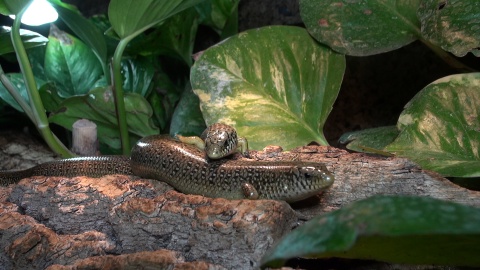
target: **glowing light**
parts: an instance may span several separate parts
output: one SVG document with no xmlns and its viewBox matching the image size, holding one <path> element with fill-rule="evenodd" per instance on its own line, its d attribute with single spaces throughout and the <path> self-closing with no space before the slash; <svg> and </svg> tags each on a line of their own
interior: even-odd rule
<svg viewBox="0 0 480 270">
<path fill-rule="evenodd" d="M 21 21 L 22 23 L 27 25 L 36 26 L 53 22 L 58 19 L 58 14 L 54 8 L 45 0 L 34 0 L 24 14 Z M 16 15 L 10 15 L 11 18 L 14 19 Z"/>
</svg>

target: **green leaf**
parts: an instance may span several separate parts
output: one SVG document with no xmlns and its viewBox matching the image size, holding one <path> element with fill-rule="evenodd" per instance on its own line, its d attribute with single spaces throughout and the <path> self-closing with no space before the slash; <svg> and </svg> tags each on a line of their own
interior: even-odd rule
<svg viewBox="0 0 480 270">
<path fill-rule="evenodd" d="M 238 8 L 239 0 L 207 0 L 200 4 L 195 7 L 197 11 L 200 15 L 200 23 L 209 26 L 213 29 L 218 33 L 222 33 L 222 32 L 230 18 L 231 18 Z"/>
<path fill-rule="evenodd" d="M 175 83 L 173 83 L 171 78 L 165 73 L 163 66 L 167 66 L 176 71 L 175 73 L 183 73 L 176 68 L 171 66 L 167 61 L 163 61 L 160 63 L 156 63 L 156 73 L 153 80 L 153 89 L 147 99 L 152 106 L 156 120 L 162 131 L 168 131 L 168 125 L 172 119 L 173 114 L 183 89 L 180 85 L 189 85 L 189 83 L 177 78 Z M 188 72 L 187 68 L 186 72 Z"/>
<path fill-rule="evenodd" d="M 6 4 L 6 0 L 0 0 L 0 14 L 5 15 L 3 16 L 7 16 L 13 14 L 13 12 L 9 10 L 9 9 Z"/>
<path fill-rule="evenodd" d="M 327 0 L 300 0 L 300 8 L 301 16 L 308 30 L 314 38 L 341 53 L 357 56 L 364 56 L 377 54 L 397 49 L 410 43 L 420 37 L 420 24 L 417 18 L 416 13 L 420 0 L 407 0 L 403 1 L 393 0 L 369 0 L 349 1 Z"/>
<path fill-rule="evenodd" d="M 72 31 L 87 45 L 92 49 L 95 54 L 102 65 L 106 65 L 107 59 L 107 47 L 104 35 L 96 25 L 92 22 L 83 17 L 78 11 L 62 6 L 64 5 L 54 4 L 54 8 L 58 11 L 59 16 Z"/>
<path fill-rule="evenodd" d="M 259 149 L 272 144 L 279 145 L 286 149 L 316 141 L 322 144 L 327 144 L 323 131 L 323 126 L 337 96 L 342 80 L 345 68 L 345 57 L 329 49 L 316 43 L 303 28 L 284 26 L 271 26 L 241 33 L 205 51 L 192 68 L 191 79 L 193 90 L 199 96 L 202 113 L 208 125 L 217 122 L 222 122 L 236 127 L 240 135 L 248 138 L 251 149 Z"/>
<path fill-rule="evenodd" d="M 115 148 L 120 148 L 120 144 L 119 135 L 115 113 L 115 106 L 113 102 L 113 94 L 108 86 L 103 88 L 96 88 L 90 91 L 87 95 L 68 98 L 60 104 L 56 112 L 52 113 L 49 118 L 50 122 L 58 124 L 70 130 L 72 129 L 72 124 L 77 120 L 82 118 L 91 120 L 97 124 L 98 136 L 101 141 Z M 152 109 L 146 100 L 140 95 L 133 93 L 125 93 L 125 106 L 129 131 L 136 139 L 150 135 L 159 134 L 158 128 L 154 126 L 151 119 L 152 115 Z"/>
<path fill-rule="evenodd" d="M 34 0 L 3 0 L 1 4 L 0 5 L 1 9 L 0 10 L 1 11 L 3 15 L 14 15 L 19 13 L 25 6 L 30 5 L 30 3 Z"/>
<path fill-rule="evenodd" d="M 357 131 L 349 132 L 342 135 L 338 141 L 342 144 L 347 144 L 346 148 L 353 151 L 370 153 L 384 155 L 388 156 L 392 155 L 387 152 L 382 151 L 386 146 L 392 142 L 398 136 L 399 132 L 395 126 L 387 126 L 385 127 L 380 127 Z"/>
<path fill-rule="evenodd" d="M 20 29 L 20 34 L 23 45 L 27 49 L 35 47 L 44 45 L 48 42 L 47 38 L 35 32 L 28 30 Z M 0 29 L 0 55 L 2 55 L 13 52 L 15 51 L 11 41 L 11 27 L 1 26 Z"/>
<path fill-rule="evenodd" d="M 135 59 L 126 59 L 122 60 L 121 64 L 121 68 L 124 81 L 123 86 L 124 91 L 127 92 L 137 93 L 145 97 L 148 93 L 151 87 L 153 77 L 155 72 L 153 63 L 149 59 L 140 57 Z"/>
<path fill-rule="evenodd" d="M 192 9 L 188 9 L 171 17 L 149 34 L 140 35 L 129 44 L 127 51 L 134 55 L 138 54 L 145 55 L 163 55 L 171 57 L 175 57 L 181 60 L 190 67 L 193 65 L 192 57 L 193 49 L 198 26 L 197 13 Z"/>
<path fill-rule="evenodd" d="M 185 89 L 172 117 L 171 121 L 170 130 L 170 135 L 174 136 L 178 134 L 185 136 L 199 136 L 206 128 L 205 122 L 201 113 L 199 105 L 199 101 L 198 97 L 194 94 L 191 88 L 190 84 L 187 84 L 187 89 Z"/>
<path fill-rule="evenodd" d="M 56 88 L 55 84 L 51 82 L 50 82 L 43 85 L 39 88 L 39 93 L 43 104 L 46 111 L 51 112 L 57 111 L 64 99 L 58 95 L 58 91 Z"/>
<path fill-rule="evenodd" d="M 480 267 L 480 244 L 480 209 L 440 200 L 426 197 L 398 197 L 376 196 L 352 204 L 339 210 L 323 215 L 314 218 L 292 232 L 279 241 L 267 254 L 262 260 L 263 267 L 277 268 L 287 260 L 294 257 L 323 258 L 335 257 L 384 261 L 393 263 L 473 266 Z"/>
<path fill-rule="evenodd" d="M 28 59 L 29 59 L 32 70 L 35 76 L 36 77 L 46 81 L 48 80 L 45 74 L 45 67 L 44 65 L 45 61 L 46 47 L 48 46 L 38 46 L 40 47 L 35 47 L 30 49 L 28 52 Z"/>
<path fill-rule="evenodd" d="M 55 82 L 58 88 L 60 97 L 67 97 L 84 94 L 90 90 L 103 73 L 101 65 L 90 48 L 78 39 L 60 30 L 53 26 L 50 31 L 49 42 L 46 49 L 45 62 L 45 75 L 51 81 Z"/>
<path fill-rule="evenodd" d="M 424 0 L 418 10 L 418 16 L 421 22 L 422 35 L 433 43 L 437 44 L 442 48 L 460 57 L 470 52 L 478 53 L 480 45 L 480 7 L 477 1 L 450 1 Z"/>
<path fill-rule="evenodd" d="M 429 84 L 408 103 L 398 119 L 397 127 L 400 131 L 398 138 L 391 144 L 387 146 L 386 150 L 393 152 L 399 156 L 406 157 L 420 164 L 422 168 L 436 171 L 446 176 L 469 177 L 480 176 L 480 112 L 479 108 L 480 100 L 480 73 L 472 73 L 448 76 Z"/>
<path fill-rule="evenodd" d="M 24 81 L 23 75 L 20 73 L 9 73 L 11 74 L 6 74 L 6 76 L 10 81 L 16 88 L 16 89 L 20 94 L 23 98 L 26 103 L 29 104 L 29 99 L 28 95 Z M 23 112 L 23 110 L 20 106 L 10 94 L 1 82 L 0 84 L 0 98 L 2 99 L 11 106 L 17 110 L 21 112 Z M 38 78 L 35 78 L 36 83 L 38 87 L 46 82 Z"/>
<path fill-rule="evenodd" d="M 177 13 L 197 4 L 204 0 L 144 0 L 140 1 L 128 0 L 112 0 L 109 5 L 108 14 L 111 23 L 114 30 L 122 39 L 128 36 L 136 35 L 172 16 Z"/>
</svg>

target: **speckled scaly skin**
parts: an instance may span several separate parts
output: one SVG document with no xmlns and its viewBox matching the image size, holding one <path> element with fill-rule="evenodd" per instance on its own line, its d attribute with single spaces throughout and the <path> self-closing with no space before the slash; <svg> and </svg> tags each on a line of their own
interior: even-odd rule
<svg viewBox="0 0 480 270">
<path fill-rule="evenodd" d="M 164 181 L 183 193 L 203 195 L 209 197 L 221 197 L 229 199 L 240 199 L 249 198 L 244 191 L 245 184 L 253 186 L 259 196 L 251 199 L 267 199 L 284 200 L 288 202 L 298 201 L 316 194 L 333 184 L 334 178 L 323 164 L 306 162 L 260 162 L 256 161 L 224 159 L 216 160 L 207 160 L 204 153 L 194 146 L 169 139 L 160 135 L 147 137 L 139 141 L 132 151 L 131 162 L 133 174 L 146 178 L 158 179 Z"/>
<path fill-rule="evenodd" d="M 205 143 L 205 151 L 208 157 L 216 159 L 222 158 L 231 154 L 235 152 L 237 149 L 238 136 L 236 130 L 232 127 L 228 125 L 220 123 L 214 123 L 206 128 L 200 137 Z"/>
<path fill-rule="evenodd" d="M 108 174 L 132 174 L 145 178 L 156 179 L 167 183 L 179 191 L 188 194 L 196 194 L 211 197 L 221 197 L 229 199 L 272 199 L 293 202 L 312 196 L 327 188 L 333 183 L 334 179 L 323 164 L 303 162 L 263 162 L 243 160 L 222 159 L 218 160 L 208 160 L 203 152 L 194 146 L 182 143 L 165 136 L 157 135 L 143 138 L 133 147 L 131 158 L 118 156 L 85 157 L 48 162 L 23 171 L 9 172 L 0 172 L 0 185 L 7 185 L 18 181 L 23 178 L 35 175 L 56 176 L 72 176 L 83 175 L 95 177 Z"/>
</svg>

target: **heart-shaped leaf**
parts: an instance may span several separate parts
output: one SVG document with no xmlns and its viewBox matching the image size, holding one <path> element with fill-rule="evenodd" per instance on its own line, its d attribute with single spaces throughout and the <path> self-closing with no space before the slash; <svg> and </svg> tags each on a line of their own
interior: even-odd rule
<svg viewBox="0 0 480 270">
<path fill-rule="evenodd" d="M 50 31 L 49 42 L 46 49 L 45 61 L 44 68 L 46 77 L 57 85 L 59 91 L 59 95 L 63 97 L 69 97 L 75 95 L 80 95 L 85 94 L 92 89 L 96 82 L 103 73 L 101 65 L 92 50 L 80 40 L 52 26 Z"/>
<path fill-rule="evenodd" d="M 420 24 L 417 18 L 416 13 L 420 0 L 414 0 L 401 1 L 395 0 L 369 0 L 349 1 L 327 0 L 300 0 L 300 10 L 302 19 L 311 35 L 320 42 L 326 44 L 336 51 L 349 55 L 364 56 L 386 52 L 405 46 L 420 37 Z"/>
<path fill-rule="evenodd" d="M 425 38 L 457 56 L 463 56 L 471 51 L 478 54 L 480 45 L 480 20 L 477 15 L 480 14 L 480 6 L 477 1 L 452 1 L 424 0 L 418 10 L 418 15 L 421 22 L 421 26 L 422 34 Z"/>
<path fill-rule="evenodd" d="M 480 111 L 479 107 L 480 101 L 480 73 L 454 75 L 442 78 L 428 85 L 409 102 L 399 118 L 397 127 L 401 132 L 394 142 L 386 147 L 387 150 L 401 156 L 406 157 L 418 163 L 424 168 L 436 171 L 446 176 L 469 177 L 480 177 Z"/>
<path fill-rule="evenodd" d="M 480 209 L 426 197 L 399 197 L 375 196 L 352 204 L 339 210 L 312 219 L 283 238 L 267 254 L 262 260 L 262 265 L 276 268 L 282 265 L 286 260 L 296 257 L 321 258 L 336 257 L 375 260 L 395 263 L 416 264 L 456 265 L 461 266 L 480 266 L 480 244 Z"/>
<path fill-rule="evenodd" d="M 315 42 L 304 28 L 284 26 L 271 26 L 241 33 L 205 51 L 193 67 L 191 73 L 191 80 L 194 92 L 200 99 L 201 110 L 208 125 L 217 122 L 222 122 L 236 127 L 240 135 L 248 138 L 251 149 L 259 149 L 271 144 L 279 145 L 288 149 L 314 141 L 327 145 L 323 132 L 323 126 L 336 98 L 342 81 L 345 68 L 345 57 Z"/>
</svg>

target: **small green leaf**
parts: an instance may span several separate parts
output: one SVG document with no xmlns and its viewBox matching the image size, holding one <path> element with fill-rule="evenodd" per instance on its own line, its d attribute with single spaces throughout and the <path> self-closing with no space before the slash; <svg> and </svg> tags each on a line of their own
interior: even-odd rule
<svg viewBox="0 0 480 270">
<path fill-rule="evenodd" d="M 20 34 L 22 42 L 26 49 L 44 45 L 48 42 L 47 38 L 35 32 L 28 30 L 20 29 Z M 0 29 L 0 55 L 2 55 L 13 52 L 15 51 L 11 41 L 11 27 L 1 26 Z"/>
<path fill-rule="evenodd" d="M 39 93 L 45 109 L 46 111 L 51 112 L 57 111 L 60 105 L 64 100 L 64 99 L 59 96 L 55 84 L 51 82 L 50 82 L 43 85 L 39 88 Z"/>
<path fill-rule="evenodd" d="M 479 107 L 480 101 L 480 73 L 473 73 L 448 76 L 438 80 L 428 85 L 409 102 L 400 116 L 397 124 L 400 134 L 394 142 L 386 147 L 387 150 L 401 156 L 406 157 L 420 164 L 423 168 L 436 171 L 446 176 L 469 177 L 480 176 L 480 111 Z"/>
<path fill-rule="evenodd" d="M 136 93 L 125 93 L 125 108 L 127 116 L 127 121 L 129 132 L 137 135 L 141 137 L 157 134 L 159 133 L 158 127 L 154 126 L 151 117 L 152 119 L 153 112 L 151 107 L 144 97 Z M 88 97 L 88 102 L 92 108 L 98 112 L 112 124 L 117 124 L 116 112 L 113 100 L 113 94 L 110 88 L 106 87 L 107 88 L 97 88 L 89 92 Z"/>
<path fill-rule="evenodd" d="M 420 24 L 417 18 L 416 13 L 420 0 L 408 0 L 404 1 L 390 0 L 369 0 L 349 1 L 327 0 L 300 0 L 300 10 L 302 19 L 311 35 L 320 42 L 326 44 L 336 51 L 349 55 L 364 56 L 391 51 L 406 45 L 420 37 Z"/>
<path fill-rule="evenodd" d="M 191 79 L 193 90 L 200 99 L 201 110 L 208 125 L 217 122 L 222 122 L 236 127 L 240 135 L 248 138 L 251 149 L 259 149 L 272 144 L 288 149 L 315 141 L 327 145 L 323 132 L 323 126 L 337 96 L 342 81 L 345 68 L 345 57 L 329 49 L 316 43 L 303 28 L 284 26 L 272 26 L 243 32 L 217 45 L 206 50 L 192 68 Z"/>
<path fill-rule="evenodd" d="M 67 97 L 84 94 L 90 90 L 103 73 L 101 65 L 94 54 L 91 49 L 78 39 L 64 32 L 59 30 L 55 27 L 52 27 L 50 32 L 49 41 L 46 51 L 44 68 L 46 77 L 51 81 L 55 82 L 58 88 L 60 96 Z"/>
<path fill-rule="evenodd" d="M 186 136 L 193 136 L 191 135 L 199 136 L 205 130 L 206 126 L 200 110 L 199 101 L 198 97 L 194 94 L 189 84 L 187 84 L 187 89 L 185 89 L 172 117 L 171 121 L 170 130 L 170 135 L 174 136 L 178 134 Z"/>
<path fill-rule="evenodd" d="M 153 77 L 155 72 L 153 63 L 148 59 L 139 57 L 134 59 L 126 59 L 122 60 L 121 65 L 121 71 L 124 79 L 123 88 L 125 92 L 137 93 L 145 97 L 148 93 L 151 87 Z"/>
<path fill-rule="evenodd" d="M 120 142 L 118 129 L 115 114 L 115 108 L 113 102 L 113 96 L 110 87 L 92 89 L 87 95 L 68 98 L 59 105 L 57 111 L 51 114 L 49 118 L 50 122 L 58 124 L 70 130 L 75 121 L 82 118 L 91 120 L 97 124 L 98 134 L 99 139 L 104 143 L 118 149 L 120 148 Z M 160 133 L 158 128 L 154 126 L 151 119 L 152 115 L 151 107 L 143 97 L 134 93 L 125 93 L 125 103 L 129 132 L 133 135 L 132 140 L 137 140 L 141 137 Z"/>
<path fill-rule="evenodd" d="M 200 4 L 195 7 L 197 11 L 200 15 L 201 24 L 208 25 L 218 33 L 220 34 L 225 27 L 227 23 L 232 16 L 236 11 L 240 0 L 231 0 L 227 1 L 223 0 L 208 0 Z"/>
<path fill-rule="evenodd" d="M 469 52 L 478 53 L 480 45 L 480 6 L 477 1 L 450 1 L 424 0 L 418 10 L 418 16 L 421 22 L 422 35 L 431 42 L 450 52 L 459 57 L 463 56 Z"/>
<path fill-rule="evenodd" d="M 6 76 L 17 90 L 23 98 L 26 103 L 29 104 L 29 100 L 28 95 L 24 81 L 23 76 L 21 73 L 13 73 L 9 74 L 6 74 Z M 0 96 L 4 101 L 17 110 L 21 112 L 23 112 L 23 110 L 20 106 L 10 94 L 1 82 L 0 85 Z M 45 83 L 44 81 L 38 78 L 35 78 L 36 84 L 37 82 L 37 87 L 39 87 Z"/>
<path fill-rule="evenodd" d="M 161 22 L 177 13 L 195 5 L 203 1 L 204 0 L 144 0 L 140 1 L 128 0 L 112 0 L 109 5 L 108 14 L 111 23 L 114 30 L 122 39 L 128 36 L 137 34 Z"/>
<path fill-rule="evenodd" d="M 312 219 L 283 238 L 272 248 L 262 260 L 262 266 L 276 268 L 281 266 L 286 260 L 296 257 L 321 258 L 335 257 L 384 261 L 393 263 L 416 264 L 454 265 L 480 267 L 480 244 L 480 209 L 440 200 L 426 197 L 399 197 L 377 196 L 353 203 L 341 209 Z"/>
<path fill-rule="evenodd" d="M 381 127 L 351 132 L 346 133 L 341 136 L 339 140 L 340 144 L 347 144 L 347 149 L 359 152 L 373 153 L 375 154 L 388 155 L 386 156 L 392 155 L 387 152 L 382 151 L 385 147 L 392 142 L 397 137 L 399 133 L 398 129 L 394 126 L 387 126 L 385 127 Z"/>
</svg>

